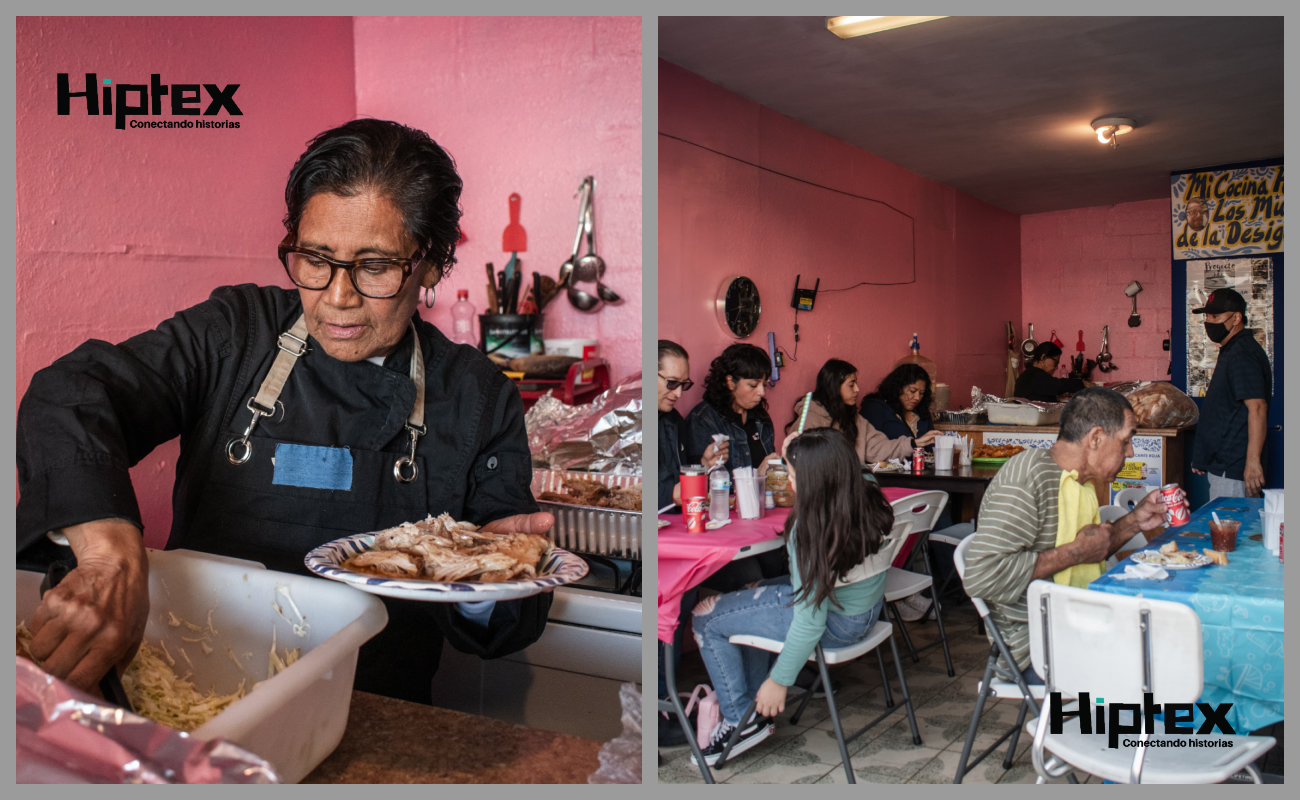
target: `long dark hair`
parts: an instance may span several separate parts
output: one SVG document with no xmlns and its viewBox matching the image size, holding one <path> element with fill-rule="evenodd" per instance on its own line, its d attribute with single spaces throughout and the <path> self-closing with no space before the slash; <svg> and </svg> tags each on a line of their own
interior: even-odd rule
<svg viewBox="0 0 1300 800">
<path fill-rule="evenodd" d="M 709 371 L 704 380 L 703 400 L 711 405 L 726 419 L 738 419 L 738 415 L 732 408 L 733 394 L 726 384 L 728 376 L 737 382 L 744 379 L 765 380 L 771 376 L 771 363 L 766 352 L 753 344 L 737 343 L 728 347 L 711 362 Z M 769 418 L 765 396 L 752 411 L 762 418 Z"/>
<path fill-rule="evenodd" d="M 831 418 L 832 422 L 855 446 L 858 428 L 857 417 L 857 408 L 844 402 L 841 393 L 841 387 L 850 376 L 857 373 L 857 367 L 841 359 L 831 358 L 825 362 L 818 374 L 812 399 L 823 406 Z M 786 433 L 790 432 L 798 420 L 801 399 L 796 401 L 792 410 L 793 418 L 785 428 Z"/>
<path fill-rule="evenodd" d="M 785 537 L 795 536 L 795 554 L 802 586 L 793 598 L 798 602 L 811 601 L 815 607 L 833 596 L 834 587 L 848 572 L 876 553 L 893 525 L 893 510 L 876 484 L 863 478 L 856 452 L 840 432 L 822 428 L 807 431 L 791 442 L 787 449 L 786 458 L 795 474 L 796 492 L 794 512 L 787 518 Z"/>
<path fill-rule="evenodd" d="M 446 276 L 456 262 L 455 253 L 460 231 L 462 181 L 449 154 L 424 132 L 395 122 L 373 119 L 357 119 L 323 132 L 312 139 L 291 170 L 285 191 L 286 213 L 283 223 L 288 232 L 296 234 L 309 198 L 321 192 L 349 197 L 371 190 L 388 199 L 400 213 L 407 233 L 418 247 L 430 246 L 425 260 Z"/>
<path fill-rule="evenodd" d="M 883 401 L 902 419 L 904 412 L 900 397 L 905 387 L 922 379 L 925 383 L 924 393 L 915 411 L 920 418 L 929 420 L 932 395 L 932 386 L 929 374 L 923 367 L 914 363 L 906 363 L 898 366 L 883 379 L 874 391 L 864 399 L 878 399 Z"/>
</svg>

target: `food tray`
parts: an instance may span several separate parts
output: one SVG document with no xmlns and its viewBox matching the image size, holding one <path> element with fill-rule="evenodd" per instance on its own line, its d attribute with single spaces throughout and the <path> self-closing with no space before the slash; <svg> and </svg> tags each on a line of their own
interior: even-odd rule
<svg viewBox="0 0 1300 800">
<path fill-rule="evenodd" d="M 428 602 L 473 602 L 520 599 L 578 580 L 587 574 L 588 564 L 580 558 L 558 547 L 552 549 L 541 561 L 536 577 L 497 582 L 461 581 L 443 581 L 391 578 L 346 569 L 341 566 L 348 558 L 371 549 L 374 545 L 375 533 L 350 535 L 317 547 L 306 556 L 305 563 L 309 570 L 322 577 L 341 582 L 368 593 L 400 599 Z"/>
<path fill-rule="evenodd" d="M 987 407 L 988 421 L 993 424 L 1004 424 L 1022 426 L 1045 426 L 1059 424 L 1063 406 L 1055 403 L 1051 409 L 1041 409 L 1031 405 L 1016 403 L 988 403 Z"/>
<path fill-rule="evenodd" d="M 556 520 L 550 536 L 556 545 L 572 552 L 641 560 L 641 528 L 643 512 L 538 501 L 542 510 L 554 515 Z M 623 476 L 577 471 L 534 469 L 532 491 L 535 497 L 546 491 L 563 492 L 563 481 L 574 478 L 596 481 L 608 486 L 623 487 L 642 485 L 641 476 Z"/>
<path fill-rule="evenodd" d="M 992 458 L 972 457 L 971 460 L 972 464 L 979 465 L 1000 465 L 1006 463 L 1010 457 L 998 458 Z"/>
<path fill-rule="evenodd" d="M 266 570 L 254 562 L 183 550 L 163 551 L 148 549 L 150 612 L 144 636 L 154 647 L 161 639 L 176 661 L 178 674 L 190 671 L 182 649 L 194 666 L 191 679 L 201 692 L 213 687 L 219 694 L 233 693 L 242 678 L 248 693 L 189 735 L 204 741 L 221 736 L 271 762 L 285 783 L 298 783 L 337 747 L 346 726 L 359 647 L 387 625 L 387 610 L 378 598 L 326 580 Z M 40 601 L 39 588 L 43 573 L 17 571 L 17 620 L 30 620 Z M 167 625 L 168 612 L 199 625 L 205 624 L 210 609 L 216 634 L 211 637 L 212 653 L 205 655 L 198 644 L 183 639 L 197 635 L 186 628 Z M 253 690 L 251 685 L 266 678 L 273 629 L 279 653 L 287 646 L 301 648 L 301 659 Z M 293 635 L 293 624 L 300 620 L 276 589 L 285 586 L 310 627 L 303 638 Z M 226 651 L 227 647 L 243 662 L 240 668 Z M 278 614 L 272 603 L 279 602 L 287 619 Z"/>
</svg>

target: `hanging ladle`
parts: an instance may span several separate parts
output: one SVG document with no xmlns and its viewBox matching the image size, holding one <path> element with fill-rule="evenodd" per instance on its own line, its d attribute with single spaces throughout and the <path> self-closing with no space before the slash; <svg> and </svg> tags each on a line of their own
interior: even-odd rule
<svg viewBox="0 0 1300 800">
<path fill-rule="evenodd" d="M 1108 347 L 1108 325 L 1104 325 L 1103 328 L 1101 349 L 1096 359 L 1097 367 L 1101 372 L 1107 373 L 1117 368 L 1112 361 L 1112 356 Z"/>
<path fill-rule="evenodd" d="M 580 197 L 578 221 L 571 256 L 561 265 L 556 285 L 557 289 L 567 287 L 571 278 L 584 230 L 584 225 L 586 214 L 587 195 L 589 182 L 593 179 L 589 176 L 583 180 L 575 196 Z"/>
<path fill-rule="evenodd" d="M 588 253 L 577 261 L 576 269 L 582 276 L 581 280 L 595 281 L 598 296 L 606 302 L 615 303 L 621 299 L 619 295 L 604 285 L 601 279 L 605 271 L 606 265 L 602 258 L 596 254 L 594 244 L 594 179 L 592 185 L 592 191 L 589 196 L 585 224 Z"/>
</svg>

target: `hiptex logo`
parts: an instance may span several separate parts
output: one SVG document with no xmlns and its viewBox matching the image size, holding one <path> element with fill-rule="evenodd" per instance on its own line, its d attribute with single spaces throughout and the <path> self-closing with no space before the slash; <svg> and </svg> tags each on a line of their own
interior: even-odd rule
<svg viewBox="0 0 1300 800">
<path fill-rule="evenodd" d="M 117 84 L 115 94 L 111 79 L 105 78 L 102 82 L 102 113 L 99 93 L 95 89 L 100 83 L 96 73 L 85 73 L 85 89 L 78 92 L 71 91 L 68 73 L 57 73 L 57 115 L 70 115 L 71 98 L 85 98 L 87 115 L 115 116 L 115 129 L 122 130 L 126 128 L 126 116 L 162 115 L 162 97 L 170 96 L 170 109 L 173 116 L 200 116 L 198 105 L 202 103 L 199 84 L 161 84 L 160 74 L 151 74 L 151 84 Z M 244 115 L 232 97 L 241 84 L 228 84 L 223 89 L 214 84 L 201 84 L 211 99 L 202 112 L 202 116 L 216 116 L 223 110 L 234 116 Z M 131 120 L 131 128 L 240 128 L 239 121 L 186 120 L 169 121 L 141 121 Z M 114 115 L 114 99 L 117 111 Z"/>
<path fill-rule="evenodd" d="M 1211 734 L 1216 727 L 1225 734 L 1235 734 L 1234 728 L 1227 722 L 1226 717 L 1233 704 L 1224 703 L 1214 707 L 1206 703 L 1195 703 L 1206 719 L 1195 732 L 1191 725 L 1193 704 L 1154 704 L 1152 693 L 1144 693 L 1143 705 L 1119 703 L 1105 705 L 1104 698 L 1097 698 L 1095 710 L 1096 735 L 1108 735 L 1108 748 L 1117 749 L 1120 745 L 1119 738 L 1121 734 L 1142 734 L 1144 726 L 1147 734 L 1156 733 L 1156 715 L 1164 713 L 1163 728 L 1165 734 Z M 1170 740 L 1149 740 L 1145 746 L 1172 747 L 1204 747 L 1233 746 L 1232 740 L 1198 740 L 1190 738 Z M 1076 716 L 1075 712 L 1063 713 L 1061 693 L 1051 692 L 1049 704 L 1049 729 L 1052 734 L 1061 734 L 1066 716 Z M 1078 698 L 1080 731 L 1085 734 L 1094 734 L 1094 721 L 1086 711 L 1091 704 L 1090 692 L 1080 692 Z M 1124 739 L 1123 747 L 1142 746 L 1141 739 Z M 1120 719 L 1121 712 L 1127 712 L 1129 722 L 1123 723 Z"/>
</svg>

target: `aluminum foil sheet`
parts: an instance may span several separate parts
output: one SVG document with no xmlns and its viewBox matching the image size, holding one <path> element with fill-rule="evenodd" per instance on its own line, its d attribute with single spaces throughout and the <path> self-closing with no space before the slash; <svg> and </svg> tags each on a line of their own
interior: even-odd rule
<svg viewBox="0 0 1300 800">
<path fill-rule="evenodd" d="M 963 413 L 974 413 L 987 412 L 988 405 L 1008 403 L 1029 406 L 1040 410 L 1051 411 L 1062 408 L 1064 404 L 1057 402 L 1047 402 L 1033 401 L 1023 398 L 1014 397 L 1002 398 L 989 394 L 985 394 L 976 386 L 972 386 L 972 404 L 969 409 L 965 409 Z"/>
<path fill-rule="evenodd" d="M 577 406 L 566 405 L 549 392 L 537 401 L 527 413 L 525 419 L 534 466 L 558 470 L 582 470 L 603 474 L 640 476 L 642 472 L 642 378 L 639 372 L 597 396 L 591 403 Z"/>
<path fill-rule="evenodd" d="M 155 784 L 210 783 L 251 784 L 281 783 L 271 764 L 221 738 L 203 741 L 153 722 L 81 692 L 46 673 L 25 658 L 16 656 L 16 728 L 17 734 L 16 783 L 102 783 Z"/>
<path fill-rule="evenodd" d="M 602 746 L 598 754 L 601 765 L 600 769 L 588 777 L 588 784 L 642 784 L 642 697 L 634 683 L 623 683 L 619 693 L 622 712 L 623 731 L 620 736 Z"/>
<path fill-rule="evenodd" d="M 642 512 L 539 501 L 539 508 L 555 516 L 555 524 L 549 535 L 556 545 L 571 552 L 620 557 L 641 561 L 641 538 Z M 535 497 L 547 491 L 562 493 L 564 479 L 575 478 L 598 481 L 608 486 L 624 487 L 642 484 L 641 477 L 539 469 L 535 469 L 531 488 Z"/>
</svg>

